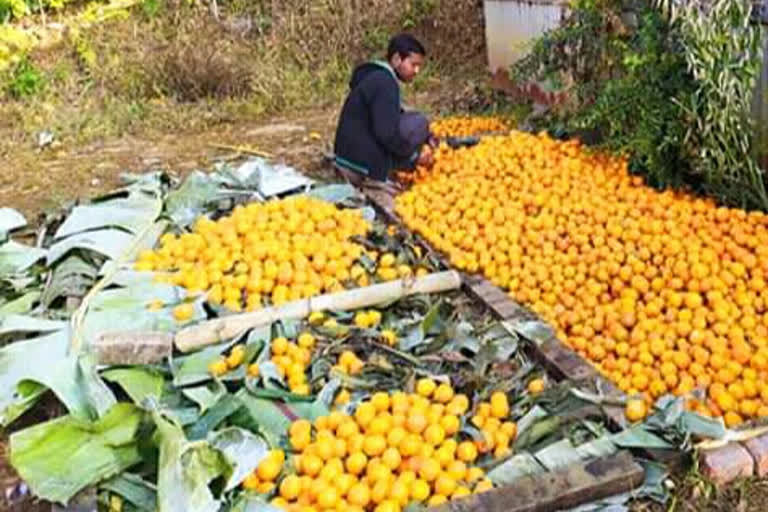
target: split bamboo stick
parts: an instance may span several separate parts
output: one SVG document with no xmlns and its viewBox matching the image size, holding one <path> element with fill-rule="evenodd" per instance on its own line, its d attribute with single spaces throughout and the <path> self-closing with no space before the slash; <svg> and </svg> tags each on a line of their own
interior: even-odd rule
<svg viewBox="0 0 768 512">
<path fill-rule="evenodd" d="M 446 271 L 415 278 L 408 278 L 311 298 L 293 302 L 277 307 L 270 307 L 254 312 L 235 315 L 208 321 L 183 329 L 175 335 L 174 342 L 180 352 L 190 352 L 221 341 L 230 339 L 250 329 L 267 325 L 279 320 L 299 319 L 304 318 L 314 311 L 344 311 L 368 307 L 396 300 L 409 295 L 444 292 L 461 287 L 461 276 L 455 271 Z"/>
</svg>

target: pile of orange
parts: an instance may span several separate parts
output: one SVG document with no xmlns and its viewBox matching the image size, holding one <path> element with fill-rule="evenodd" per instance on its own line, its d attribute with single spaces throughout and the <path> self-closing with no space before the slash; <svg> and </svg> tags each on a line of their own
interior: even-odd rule
<svg viewBox="0 0 768 512">
<path fill-rule="evenodd" d="M 484 440 L 459 439 L 460 417 L 471 408 L 467 396 L 455 393 L 451 386 L 426 378 L 418 381 L 414 393 L 394 392 L 378 392 L 359 404 L 352 415 L 336 410 L 313 421 L 296 420 L 288 431 L 288 442 L 294 454 L 290 464 L 296 472 L 285 475 L 277 486 L 271 504 L 286 510 L 319 510 L 397 512 L 411 502 L 436 505 L 471 494 L 490 490 L 493 486 L 482 469 L 474 465 L 483 455 L 506 456 L 516 433 L 516 424 L 507 420 L 509 409 L 506 394 L 494 392 L 487 404 L 479 407 L 475 418 L 483 424 Z M 248 485 L 269 492 L 278 456 L 262 470 L 261 465 L 256 475 Z"/>
<path fill-rule="evenodd" d="M 163 272 L 157 277 L 183 287 L 192 292 L 206 292 L 210 303 L 223 305 L 234 311 L 258 309 L 268 302 L 277 305 L 327 292 L 339 291 L 350 285 L 368 285 L 369 277 L 355 261 L 364 253 L 363 247 L 350 241 L 350 237 L 367 233 L 371 227 L 358 211 L 338 208 L 333 204 L 306 196 L 295 196 L 290 198 L 236 207 L 231 214 L 215 220 L 200 216 L 191 233 L 163 235 L 159 249 L 143 251 L 135 264 L 135 270 Z M 401 269 L 379 271 L 379 279 L 397 277 Z"/>
<path fill-rule="evenodd" d="M 690 400 L 690 406 L 700 413 L 725 417 L 727 425 L 736 425 L 748 418 L 768 415 L 768 218 L 763 213 L 716 206 L 715 202 L 679 192 L 653 190 L 628 173 L 626 160 L 586 151 L 577 141 L 559 142 L 547 136 L 513 132 L 506 136 L 489 137 L 473 148 L 437 150 L 436 163 L 423 180 L 397 198 L 396 210 L 408 226 L 445 254 L 458 269 L 481 273 L 555 326 L 561 338 L 627 393 L 642 394 L 649 403 L 663 394 L 687 395 L 696 388 L 707 390 L 704 402 Z"/>
<path fill-rule="evenodd" d="M 440 137 L 453 136 L 458 137 L 471 136 L 485 133 L 498 132 L 504 132 L 509 130 L 509 126 L 503 119 L 496 117 L 462 117 L 458 116 L 435 120 L 430 125 L 430 129 L 433 135 Z"/>
</svg>

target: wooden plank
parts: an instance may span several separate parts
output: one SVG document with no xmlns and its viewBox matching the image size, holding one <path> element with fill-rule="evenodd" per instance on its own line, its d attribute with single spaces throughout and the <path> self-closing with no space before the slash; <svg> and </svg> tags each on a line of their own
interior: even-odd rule
<svg viewBox="0 0 768 512">
<path fill-rule="evenodd" d="M 535 357 L 543 364 L 559 379 L 583 380 L 598 376 L 597 371 L 579 355 L 560 341 L 554 337 L 541 343 L 534 343 L 532 349 Z"/>
<path fill-rule="evenodd" d="M 509 485 L 485 493 L 472 495 L 462 499 L 455 500 L 430 510 L 434 512 L 546 512 L 570 508 L 589 502 L 630 491 L 642 484 L 644 477 L 643 468 L 635 462 L 630 453 L 625 450 L 610 456 L 572 464 L 560 470 L 523 477 Z"/>
</svg>

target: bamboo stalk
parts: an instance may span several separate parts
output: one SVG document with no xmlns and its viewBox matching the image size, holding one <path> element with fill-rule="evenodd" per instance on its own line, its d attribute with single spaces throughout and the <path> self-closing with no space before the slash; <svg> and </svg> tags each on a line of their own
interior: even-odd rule
<svg viewBox="0 0 768 512">
<path fill-rule="evenodd" d="M 182 352 L 190 352 L 221 341 L 233 338 L 249 329 L 269 325 L 275 321 L 304 318 L 314 311 L 344 311 L 374 306 L 396 300 L 410 295 L 442 292 L 457 289 L 461 284 L 461 277 L 456 271 L 446 271 L 415 278 L 403 279 L 316 297 L 288 303 L 278 307 L 270 307 L 254 312 L 230 316 L 201 323 L 179 331 L 174 338 L 175 345 Z"/>
</svg>

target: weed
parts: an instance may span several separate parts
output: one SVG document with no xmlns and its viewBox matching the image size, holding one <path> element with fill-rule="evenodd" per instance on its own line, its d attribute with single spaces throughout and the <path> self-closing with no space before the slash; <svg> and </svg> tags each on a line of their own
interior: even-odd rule
<svg viewBox="0 0 768 512">
<path fill-rule="evenodd" d="M 363 44 L 366 50 L 370 52 L 381 52 L 383 48 L 386 48 L 390 35 L 383 26 L 376 26 L 366 31 L 363 38 Z"/>
<path fill-rule="evenodd" d="M 164 0 L 143 0 L 140 5 L 142 13 L 146 19 L 152 19 L 157 17 L 161 13 L 165 6 Z"/>
<path fill-rule="evenodd" d="M 11 74 L 11 78 L 7 87 L 10 94 L 15 98 L 20 99 L 30 97 L 40 92 L 44 86 L 45 79 L 41 71 L 31 64 L 28 59 L 23 59 L 16 67 Z"/>
<path fill-rule="evenodd" d="M 428 17 L 433 14 L 438 6 L 439 0 L 411 0 L 402 16 L 401 24 L 403 28 L 408 29 L 413 28 L 419 25 Z"/>
</svg>

